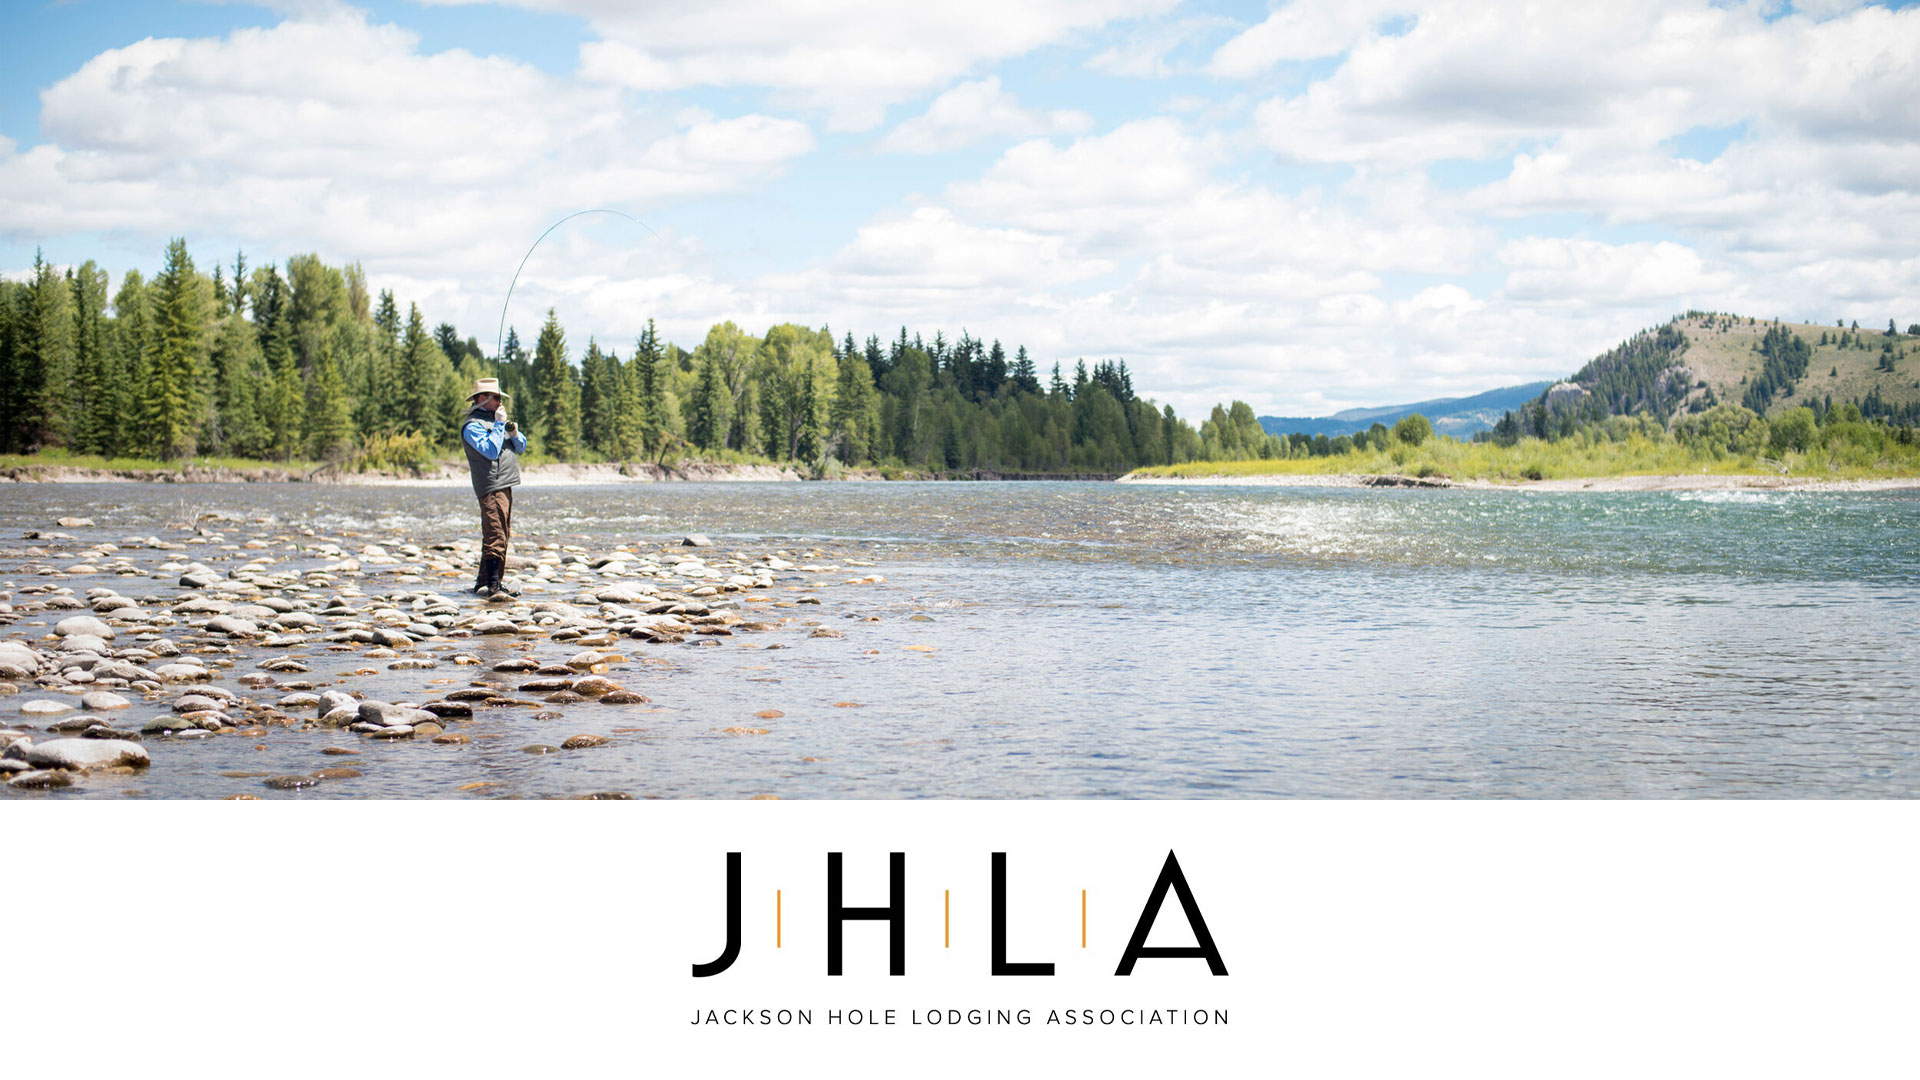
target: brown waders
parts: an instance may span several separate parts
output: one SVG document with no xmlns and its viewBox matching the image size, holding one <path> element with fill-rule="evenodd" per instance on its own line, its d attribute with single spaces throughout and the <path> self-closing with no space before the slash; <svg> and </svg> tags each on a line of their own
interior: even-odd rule
<svg viewBox="0 0 1920 1080">
<path fill-rule="evenodd" d="M 482 524 L 482 555 L 479 580 L 475 590 L 488 592 L 507 591 L 502 581 L 511 535 L 513 492 L 511 487 L 480 496 L 479 502 Z"/>
</svg>

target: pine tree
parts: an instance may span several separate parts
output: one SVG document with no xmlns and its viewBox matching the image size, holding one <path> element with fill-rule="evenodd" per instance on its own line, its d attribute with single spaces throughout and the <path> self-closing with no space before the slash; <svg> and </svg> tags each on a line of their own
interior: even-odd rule
<svg viewBox="0 0 1920 1080">
<path fill-rule="evenodd" d="M 617 413 L 621 404 L 618 369 L 611 366 L 594 338 L 590 337 L 588 347 L 581 364 L 581 418 L 582 440 L 587 450 L 607 455 L 613 451 L 617 427 Z"/>
<path fill-rule="evenodd" d="M 532 375 L 542 408 L 539 431 L 546 451 L 561 462 L 573 460 L 579 451 L 579 392 L 571 365 L 567 362 L 565 338 L 554 310 L 550 308 L 536 345 Z"/>
<path fill-rule="evenodd" d="M 910 464 L 926 464 L 935 447 L 932 437 L 938 434 L 936 425 L 932 422 L 929 390 L 934 380 L 930 359 L 917 345 L 906 347 L 888 375 L 885 389 L 893 400 L 892 421 L 886 428 L 889 452 Z"/>
<path fill-rule="evenodd" d="M 296 357 L 288 287 L 272 264 L 254 270 L 251 281 L 254 317 L 253 326 L 262 356 L 263 383 L 256 396 L 257 410 L 265 432 L 263 453 L 277 460 L 288 461 L 305 445 L 303 408 L 305 394 Z"/>
<path fill-rule="evenodd" d="M 250 281 L 246 273 L 246 259 L 243 251 L 236 249 L 230 296 L 230 309 L 235 314 L 245 314 L 248 300 L 251 295 Z"/>
<path fill-rule="evenodd" d="M 347 287 L 341 271 L 325 265 L 316 253 L 291 257 L 287 263 L 287 304 L 292 344 L 304 386 L 317 376 L 317 370 L 324 351 L 329 345 L 336 327 L 349 320 Z"/>
<path fill-rule="evenodd" d="M 69 445 L 70 437 L 70 394 L 73 371 L 73 317 L 71 309 L 72 290 L 62 276 L 37 251 L 16 346 L 21 385 L 20 401 L 11 406 L 25 414 L 17 420 L 26 432 L 28 447 Z"/>
<path fill-rule="evenodd" d="M 724 447 L 731 424 L 732 395 L 728 390 L 717 359 L 709 354 L 701 363 L 691 400 L 688 421 L 690 441 L 701 450 L 712 450 Z"/>
<path fill-rule="evenodd" d="M 261 410 L 263 390 L 271 388 L 271 378 L 253 328 L 236 310 L 225 317 L 215 340 L 211 359 L 216 373 L 215 402 L 218 421 L 218 450 L 222 453 L 245 457 L 260 457 L 268 453 L 271 441 Z"/>
<path fill-rule="evenodd" d="M 373 314 L 374 336 L 371 350 L 366 358 L 363 383 L 358 389 L 360 394 L 355 420 L 362 432 L 393 431 L 399 419 L 396 404 L 396 380 L 401 326 L 395 298 L 390 290 L 381 290 Z"/>
<path fill-rule="evenodd" d="M 1009 378 L 1009 365 L 1007 356 L 1000 342 L 996 338 L 992 343 L 982 369 L 984 380 L 981 390 L 983 397 L 1000 396 Z"/>
<path fill-rule="evenodd" d="M 816 383 L 820 365 L 810 357 L 805 363 L 795 406 L 799 416 L 798 429 L 793 439 L 794 455 L 797 460 L 808 462 L 818 461 L 822 457 L 823 425 L 819 406 L 822 404 Z"/>
<path fill-rule="evenodd" d="M 202 392 L 206 361 L 203 351 L 204 310 L 199 296 L 194 268 L 183 238 L 176 238 L 169 243 L 163 272 L 155 279 L 155 319 L 152 356 L 143 398 L 151 447 L 162 459 L 173 460 L 193 455 L 205 403 Z"/>
<path fill-rule="evenodd" d="M 313 419 L 308 447 L 309 456 L 317 460 L 328 461 L 337 460 L 345 454 L 352 444 L 352 404 L 347 393 L 347 386 L 339 362 L 329 354 L 320 362 L 316 384 L 317 399 L 312 410 Z"/>
<path fill-rule="evenodd" d="M 640 384 L 640 366 L 632 357 L 623 364 L 616 355 L 609 354 L 609 368 L 613 375 L 613 388 L 617 396 L 617 406 L 613 412 L 612 453 L 617 460 L 624 462 L 644 457 L 642 413 L 644 412 L 643 389 Z"/>
<path fill-rule="evenodd" d="M 305 443 L 304 389 L 293 347 L 292 321 L 283 313 L 272 320 L 264 353 L 269 382 L 261 410 L 266 427 L 269 451 L 276 460 L 289 461 Z"/>
<path fill-rule="evenodd" d="M 396 370 L 397 392 L 397 422 L 401 430 L 422 435 L 432 442 L 439 442 L 447 423 L 442 398 L 449 365 L 428 333 L 417 304 L 410 304 L 409 317 L 400 347 Z"/>
<path fill-rule="evenodd" d="M 872 459 L 879 420 L 875 389 L 870 368 L 858 353 L 850 353 L 845 362 L 840 363 L 829 416 L 830 441 L 841 460 L 848 464 L 858 464 Z"/>
<path fill-rule="evenodd" d="M 106 454 L 111 450 L 113 430 L 118 421 L 123 403 L 112 378 L 112 366 L 107 353 L 103 319 L 107 301 L 108 275 L 89 260 L 68 276 L 74 322 L 73 339 L 73 373 L 70 397 L 73 447 L 83 453 Z"/>
<path fill-rule="evenodd" d="M 23 408 L 25 397 L 20 387 L 21 379 L 19 345 L 25 289 L 24 285 L 0 279 L 0 403 L 8 403 L 16 409 Z M 0 424 L 0 452 L 13 452 L 24 447 L 15 444 L 23 439 L 25 425 L 16 418 L 9 418 L 9 423 Z"/>
<path fill-rule="evenodd" d="M 642 455 L 655 458 L 666 441 L 666 378 L 662 369 L 662 353 L 653 320 L 649 318 L 647 326 L 636 342 L 635 350 L 629 362 L 637 394 L 638 422 Z"/>
<path fill-rule="evenodd" d="M 433 339 L 450 363 L 457 365 L 465 355 L 465 343 L 460 340 L 457 330 L 452 324 L 443 322 L 437 325 L 433 332 Z"/>
<path fill-rule="evenodd" d="M 124 405 L 118 416 L 118 425 L 113 437 L 113 454 L 127 454 L 145 451 L 152 441 L 145 425 L 145 408 L 141 398 L 149 381 L 148 374 L 153 352 L 153 318 L 152 289 L 137 269 L 126 272 L 113 301 L 114 317 L 107 345 L 116 383 L 121 387 L 120 395 Z"/>
<path fill-rule="evenodd" d="M 1028 393 L 1039 394 L 1040 388 L 1035 368 L 1024 346 L 1019 346 L 1016 350 L 1013 364 L 1009 373 L 1010 388 L 1013 393 Z"/>
</svg>

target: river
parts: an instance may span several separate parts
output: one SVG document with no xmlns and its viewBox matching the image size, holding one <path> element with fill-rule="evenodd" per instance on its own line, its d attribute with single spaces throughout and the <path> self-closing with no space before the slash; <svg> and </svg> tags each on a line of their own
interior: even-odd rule
<svg viewBox="0 0 1920 1080">
<path fill-rule="evenodd" d="M 820 606 L 786 609 L 780 631 L 662 646 L 621 639 L 610 677 L 652 698 L 644 710 L 599 704 L 483 711 L 457 728 L 475 735 L 467 746 L 369 740 L 336 729 L 145 741 L 153 767 L 45 793 L 0 791 L 0 797 L 547 798 L 604 792 L 667 798 L 1421 798 L 1916 797 L 1920 787 L 1920 497 L 1913 492 L 1544 493 L 1088 483 L 631 483 L 523 487 L 516 510 L 516 550 L 657 551 L 696 531 L 750 558 L 777 552 L 835 570 L 783 571 L 769 598 L 817 591 Z M 313 545 L 432 544 L 475 534 L 473 498 L 463 486 L 9 484 L 0 500 L 0 576 L 17 607 L 34 585 L 177 597 L 180 557 L 224 571 L 264 553 L 288 568 L 323 565 Z M 219 685 L 271 702 L 232 681 L 277 656 L 309 656 L 314 686 L 417 702 L 429 677 L 467 679 L 485 667 L 372 673 L 350 652 L 271 648 L 231 643 Z M 420 641 L 425 653 L 499 659 L 511 643 L 544 663 L 580 649 L 534 636 Z M 358 587 L 371 597 L 396 589 L 457 595 L 464 578 L 390 583 L 418 565 L 367 566 Z M 363 775 L 291 793 L 264 789 L 257 777 L 346 763 Z M 104 539 L 120 545 L 121 573 L 49 575 Z M 0 635 L 39 642 L 64 611 L 18 612 Z M 610 745 L 554 755 L 520 752 L 582 731 L 607 735 Z M 193 539 L 190 522 L 216 538 L 180 552 L 121 543 L 125 538 Z M 69 541 L 24 538 L 66 516 L 93 519 Z M 172 688 L 113 722 L 165 713 Z M 578 592 L 561 577 L 523 602 Z M 34 691 L 0 700 L 12 720 Z M 360 753 L 321 758 L 327 745 Z"/>
</svg>

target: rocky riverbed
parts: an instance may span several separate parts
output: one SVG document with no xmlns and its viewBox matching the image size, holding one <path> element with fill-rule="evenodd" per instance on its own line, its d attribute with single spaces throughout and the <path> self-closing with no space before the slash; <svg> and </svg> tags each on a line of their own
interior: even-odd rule
<svg viewBox="0 0 1920 1080">
<path fill-rule="evenodd" d="M 760 550 L 720 548 L 698 534 L 675 543 L 543 544 L 512 556 L 508 580 L 522 591 L 517 600 L 483 600 L 465 591 L 479 563 L 477 540 L 418 543 L 401 534 L 276 531 L 234 519 L 177 523 L 166 535 L 121 535 L 89 518 L 65 517 L 0 544 L 0 779 L 15 798 L 92 788 L 144 795 L 143 778 L 202 752 L 230 762 L 235 748 L 251 746 L 262 766 L 219 771 L 220 788 L 186 794 L 242 799 L 327 788 L 348 796 L 370 770 L 397 765 L 396 754 L 459 755 L 525 731 L 529 719 L 552 737 L 511 747 L 529 756 L 593 754 L 624 741 L 649 739 L 662 724 L 708 723 L 719 736 L 763 736 L 778 710 L 762 710 L 752 721 L 718 725 L 711 714 L 655 707 L 648 687 L 677 665 L 701 663 L 701 648 L 730 643 L 772 650 L 845 637 L 873 617 L 841 610 L 845 630 L 827 627 L 819 613 L 841 606 L 832 597 L 885 584 L 873 561 L 827 547 Z M 457 759 L 442 769 L 401 768 L 411 777 L 429 773 L 450 782 L 420 795 L 483 794 L 500 783 L 463 773 Z M 571 792 L 581 797 L 626 798 L 649 793 L 624 788 Z"/>
</svg>

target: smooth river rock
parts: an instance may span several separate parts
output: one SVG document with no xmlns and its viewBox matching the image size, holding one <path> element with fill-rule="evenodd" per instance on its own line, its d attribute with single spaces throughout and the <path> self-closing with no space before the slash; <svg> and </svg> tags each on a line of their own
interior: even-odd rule
<svg viewBox="0 0 1920 1080">
<path fill-rule="evenodd" d="M 113 639 L 117 633 L 106 621 L 91 615 L 69 617 L 59 621 L 54 628 L 55 634 L 64 637 L 84 635 L 102 639 Z"/>
<path fill-rule="evenodd" d="M 222 615 L 211 618 L 205 626 L 208 630 L 232 636 L 245 637 L 259 636 L 260 632 L 255 622 L 229 615 Z"/>
<path fill-rule="evenodd" d="M 280 790 L 293 790 L 316 786 L 322 781 L 314 776 L 298 775 L 281 775 L 268 778 L 262 781 L 264 786 Z"/>
<path fill-rule="evenodd" d="M 357 712 L 358 720 L 388 726 L 412 725 L 436 720 L 435 714 L 420 709 L 374 701 L 359 702 Z"/>
<path fill-rule="evenodd" d="M 126 765 L 142 769 L 151 763 L 147 751 L 137 743 L 122 740 L 63 738 L 33 743 L 26 751 L 26 761 L 42 768 L 90 769 Z"/>
<path fill-rule="evenodd" d="M 44 789 L 70 786 L 73 782 L 71 774 L 61 770 L 38 770 L 19 773 L 7 781 L 10 787 L 26 789 Z"/>
</svg>

